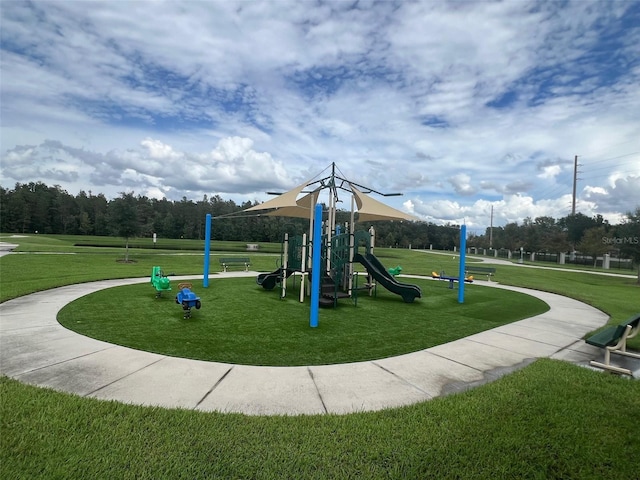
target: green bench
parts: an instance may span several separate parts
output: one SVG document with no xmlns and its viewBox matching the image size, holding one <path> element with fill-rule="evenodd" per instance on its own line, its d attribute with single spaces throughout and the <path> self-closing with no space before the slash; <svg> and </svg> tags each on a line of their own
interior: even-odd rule
<svg viewBox="0 0 640 480">
<path fill-rule="evenodd" d="M 485 267 L 470 265 L 466 265 L 465 278 L 471 274 L 476 273 L 480 274 L 487 275 L 487 279 L 489 282 L 491 276 L 495 275 L 496 268 L 490 267 Z"/>
<path fill-rule="evenodd" d="M 223 269 L 223 272 L 227 272 L 227 269 L 234 266 L 243 266 L 247 272 L 250 265 L 250 258 L 246 257 L 220 257 L 219 262 Z"/>
<path fill-rule="evenodd" d="M 636 336 L 640 330 L 640 314 L 636 314 L 617 326 L 611 326 L 601 331 L 586 339 L 586 343 L 604 349 L 604 362 L 591 361 L 590 365 L 623 374 L 632 375 L 632 372 L 628 369 L 611 365 L 610 360 L 611 353 L 617 354 L 634 358 L 640 359 L 640 354 L 626 351 L 626 344 L 627 340 Z"/>
</svg>

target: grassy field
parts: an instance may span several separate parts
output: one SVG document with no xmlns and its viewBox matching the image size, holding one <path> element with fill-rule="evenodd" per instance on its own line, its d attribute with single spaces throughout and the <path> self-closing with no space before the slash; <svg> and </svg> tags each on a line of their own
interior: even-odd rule
<svg viewBox="0 0 640 480">
<path fill-rule="evenodd" d="M 299 303 L 299 290 L 290 278 L 287 298 L 280 299 L 280 290 L 267 291 L 257 285 L 254 278 L 226 279 L 218 280 L 213 278 L 207 290 L 195 283 L 193 289 L 200 296 L 203 306 L 200 310 L 192 309 L 192 318 L 184 319 L 181 307 L 174 302 L 175 292 L 167 292 L 157 300 L 153 287 L 148 284 L 125 286 L 104 290 L 82 297 L 63 308 L 57 318 L 63 326 L 88 336 L 120 345 L 174 356 L 232 363 L 281 366 L 343 363 L 389 357 L 424 349 L 544 312 L 549 306 L 534 297 L 504 290 L 468 285 L 464 305 L 458 305 L 456 291 L 448 289 L 448 283 L 429 280 L 410 280 L 421 287 L 424 297 L 410 304 L 380 287 L 375 297 L 361 296 L 356 307 L 350 299 L 342 299 L 336 308 L 322 309 L 318 328 L 309 329 L 309 301 Z"/>
<path fill-rule="evenodd" d="M 130 252 L 131 263 L 122 263 L 125 248 L 105 247 L 75 247 L 85 237 L 34 235 L 22 238 L 14 238 L 8 235 L 0 235 L 0 241 L 21 243 L 17 251 L 25 254 L 7 256 L 0 259 L 0 301 L 44 289 L 74 283 L 114 278 L 148 277 L 154 265 L 160 265 L 165 272 L 177 275 L 202 275 L 204 258 L 197 241 L 181 240 L 198 249 L 190 251 L 136 249 Z M 588 272 L 603 273 L 602 269 L 586 268 L 567 271 L 533 268 L 515 264 L 511 266 L 499 265 L 494 279 L 503 284 L 533 288 L 572 297 L 596 307 L 611 316 L 610 324 L 619 323 L 640 310 L 640 287 L 635 280 L 617 272 L 611 272 L 613 276 L 594 275 Z M 442 252 L 421 252 L 403 249 L 386 249 L 376 249 L 375 253 L 386 267 L 402 266 L 404 274 L 429 275 L 434 271 L 457 275 L 458 268 L 458 256 Z M 242 256 L 251 257 L 251 269 L 258 271 L 273 271 L 279 264 L 280 257 L 279 253 L 280 245 L 261 244 L 261 253 L 243 252 Z M 238 249 L 246 248 L 246 244 L 241 242 L 214 244 L 212 248 L 211 272 L 221 271 L 216 258 L 229 254 L 220 248 L 233 248 L 232 254 L 240 254 Z M 640 350 L 640 335 L 630 341 L 630 347 Z M 107 245 L 115 240 L 108 237 L 89 237 L 94 244 L 104 238 Z"/>
<path fill-rule="evenodd" d="M 640 434 L 638 430 L 640 409 L 640 382 L 592 371 L 558 361 L 540 360 L 522 370 L 471 391 L 407 407 L 383 411 L 342 416 L 256 417 L 132 406 L 83 398 L 24 385 L 8 378 L 0 378 L 0 477 L 13 479 L 54 478 L 222 478 L 226 479 L 335 478 L 405 479 L 410 478 L 493 479 L 497 478 L 636 479 L 640 470 Z M 135 264 L 121 264 L 122 250 L 98 254 L 106 247 L 72 247 L 67 240 L 56 247 L 58 252 L 73 251 L 74 255 L 29 254 L 0 257 L 0 295 L 3 300 L 53 286 L 100 279 L 148 276 L 154 263 L 178 274 L 197 275 L 202 270 L 202 257 L 168 255 L 140 250 L 133 253 Z M 555 292 L 583 300 L 611 315 L 613 324 L 640 310 L 640 289 L 633 279 L 499 265 L 495 280 Z M 433 270 L 455 273 L 457 261 L 449 256 L 382 248 L 375 252 L 387 267 L 403 265 L 403 273 L 427 274 Z M 276 258 L 251 254 L 256 270 L 272 270 Z M 33 246 L 32 252 L 55 251 L 53 245 Z"/>
<path fill-rule="evenodd" d="M 114 252 L 124 256 L 127 240 L 121 237 L 98 236 L 58 235 L 18 235 L 0 234 L 0 241 L 19 244 L 19 251 L 41 252 L 46 251 L 53 252 L 58 251 L 79 253 L 91 249 Z M 178 239 L 167 239 L 159 238 L 154 245 L 152 238 L 132 238 L 128 240 L 129 249 L 134 254 L 139 250 L 150 250 L 153 252 L 176 251 L 204 252 L 204 240 Z M 213 254 L 217 251 L 224 252 L 244 252 L 247 248 L 247 242 L 219 241 L 212 241 L 210 247 Z M 280 253 L 280 243 L 259 243 L 259 250 L 265 253 Z"/>
<path fill-rule="evenodd" d="M 0 440 L 2 478 L 21 479 L 48 478 L 124 478 L 147 479 L 170 478 L 271 479 L 291 478 L 302 479 L 468 479 L 524 478 L 531 479 L 636 479 L 640 467 L 638 423 L 640 408 L 640 382 L 605 375 L 556 361 L 540 360 L 523 370 L 469 392 L 403 408 L 344 416 L 256 417 L 132 406 L 87 399 L 26 386 L 10 379 L 0 379 L 2 424 Z"/>
<path fill-rule="evenodd" d="M 202 275 L 204 261 L 203 242 L 188 240 L 174 240 L 185 244 L 178 249 L 130 249 L 128 263 L 122 262 L 125 256 L 124 239 L 119 239 L 120 247 L 115 246 L 116 239 L 109 237 L 85 237 L 91 239 L 83 242 L 84 237 L 36 235 L 16 238 L 8 235 L 0 235 L 0 241 L 21 244 L 15 251 L 19 255 L 10 255 L 0 259 L 0 301 L 5 301 L 12 298 L 44 289 L 76 283 L 113 278 L 149 277 L 153 266 L 160 265 L 165 272 L 175 275 Z M 246 244 L 238 242 L 214 243 L 211 253 L 210 272 L 221 271 L 217 259 L 221 256 L 235 255 L 250 256 L 252 263 L 251 268 L 260 271 L 271 271 L 275 269 L 280 259 L 280 245 L 267 244 L 261 246 L 262 252 L 248 254 L 244 251 L 240 252 L 241 248 L 246 248 Z M 88 243 L 97 244 L 103 242 L 101 247 L 78 247 L 77 243 Z"/>
</svg>

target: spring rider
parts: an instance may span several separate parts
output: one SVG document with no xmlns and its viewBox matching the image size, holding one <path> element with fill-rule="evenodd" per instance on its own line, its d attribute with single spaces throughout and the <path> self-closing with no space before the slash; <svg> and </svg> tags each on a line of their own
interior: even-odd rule
<svg viewBox="0 0 640 480">
<path fill-rule="evenodd" d="M 152 266 L 151 283 L 156 291 L 156 298 L 160 298 L 163 292 L 167 291 L 171 291 L 170 280 L 163 272 L 160 266 Z"/>
<path fill-rule="evenodd" d="M 389 274 L 395 277 L 397 275 L 398 275 L 402 272 L 402 268 L 399 264 L 398 266 L 391 268 L 388 269 Z"/>
<path fill-rule="evenodd" d="M 195 307 L 197 309 L 201 309 L 201 304 L 200 297 L 197 297 L 195 293 L 191 291 L 192 285 L 191 283 L 182 283 L 178 285 L 179 291 L 177 295 L 175 300 L 177 304 L 181 304 L 184 312 L 183 318 L 186 319 L 191 318 L 191 308 Z"/>
</svg>

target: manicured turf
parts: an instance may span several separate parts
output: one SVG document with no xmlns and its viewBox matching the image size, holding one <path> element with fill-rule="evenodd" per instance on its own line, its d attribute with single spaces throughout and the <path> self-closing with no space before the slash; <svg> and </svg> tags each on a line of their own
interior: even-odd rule
<svg viewBox="0 0 640 480">
<path fill-rule="evenodd" d="M 50 252 L 17 254 L 5 256 L 0 259 L 0 276 L 2 280 L 0 287 L 0 301 L 5 301 L 18 296 L 48 288 L 77 283 L 114 278 L 132 278 L 150 276 L 153 266 L 159 265 L 166 272 L 176 275 L 202 275 L 203 267 L 203 254 L 195 252 L 188 254 L 177 254 L 173 252 L 154 253 L 147 251 L 131 255 L 132 263 L 121 263 L 121 255 L 92 251 L 87 253 L 54 254 Z M 274 271 L 279 255 L 271 254 L 251 254 L 252 263 L 251 268 L 260 271 Z M 218 260 L 218 256 L 227 254 L 216 254 L 211 256 L 211 274 L 221 271 Z"/>
<path fill-rule="evenodd" d="M 510 478 L 635 479 L 640 471 L 638 416 L 640 409 L 640 382 L 588 370 L 563 362 L 541 360 L 500 380 L 465 393 L 399 409 L 343 416 L 257 417 L 140 407 L 86 399 L 29 386 L 4 378 L 0 379 L 0 478 L 121 478 L 154 479 L 160 478 L 345 479 L 469 478 L 480 479 Z M 115 263 L 116 254 L 99 254 L 91 251 L 77 255 L 11 255 L 0 258 L 0 297 L 4 300 L 38 290 L 96 279 L 147 276 L 155 263 L 179 274 L 199 274 L 202 258 L 155 255 L 151 252 L 135 252 L 136 264 Z M 552 291 L 585 301 L 613 316 L 612 324 L 639 310 L 639 286 L 631 279 L 498 265 L 497 281 Z M 403 265 L 403 273 L 427 274 L 432 270 L 455 271 L 455 260 L 450 256 L 381 248 L 376 254 L 388 266 Z M 273 259 L 264 258 L 264 266 L 255 266 L 260 270 L 273 270 Z"/>
<path fill-rule="evenodd" d="M 179 282 L 172 282 L 174 291 L 164 293 L 161 298 L 155 298 L 155 290 L 149 283 L 111 288 L 83 297 L 64 307 L 57 318 L 65 327 L 94 338 L 143 350 L 175 356 L 232 363 L 281 366 L 341 363 L 382 358 L 424 349 L 546 311 L 549 306 L 536 298 L 519 293 L 467 284 L 465 302 L 462 306 L 457 300 L 457 291 L 447 288 L 448 282 L 409 279 L 422 287 L 423 297 L 410 304 L 403 303 L 402 298 L 379 287 L 375 297 L 360 296 L 356 307 L 350 299 L 340 300 L 338 308 L 321 309 L 318 329 L 309 328 L 309 302 L 300 303 L 297 289 L 290 280 L 287 298 L 280 299 L 280 290 L 267 291 L 257 285 L 254 278 L 213 278 L 206 290 L 196 278 L 192 288 L 202 300 L 201 310 L 192 309 L 192 317 L 184 320 L 182 307 L 174 301 Z"/>
<path fill-rule="evenodd" d="M 119 478 L 152 479 L 164 478 L 277 479 L 428 479 L 628 479 L 637 478 L 640 467 L 640 437 L 637 426 L 640 409 L 640 383 L 591 371 L 558 361 L 540 360 L 523 370 L 466 393 L 393 410 L 339 416 L 257 417 L 133 406 L 87 399 L 26 386 L 7 378 L 0 381 L 0 474 L 6 479 L 63 478 Z"/>
</svg>

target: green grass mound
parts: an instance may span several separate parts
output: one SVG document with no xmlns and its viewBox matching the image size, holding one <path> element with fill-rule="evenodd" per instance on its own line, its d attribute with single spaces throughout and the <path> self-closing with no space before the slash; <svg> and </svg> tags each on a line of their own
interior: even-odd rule
<svg viewBox="0 0 640 480">
<path fill-rule="evenodd" d="M 184 319 L 182 307 L 175 302 L 178 282 L 172 282 L 172 290 L 156 300 L 154 288 L 149 283 L 106 289 L 76 300 L 61 310 L 57 319 L 65 327 L 87 336 L 120 345 L 167 355 L 203 360 L 253 365 L 290 366 L 330 364 L 371 360 L 409 353 L 451 341 L 524 318 L 542 313 L 548 309 L 547 304 L 533 297 L 515 292 L 472 285 L 467 285 L 464 305 L 457 302 L 457 291 L 448 289 L 447 283 L 425 280 L 416 282 L 422 289 L 423 297 L 410 304 L 403 303 L 401 298 L 379 287 L 375 297 L 359 296 L 356 307 L 350 298 L 341 300 L 337 309 L 321 309 L 318 328 L 309 328 L 309 301 L 300 304 L 298 288 L 289 288 L 286 299 L 280 299 L 280 290 L 267 291 L 256 285 L 255 279 L 213 279 L 206 290 L 196 279 L 192 290 L 201 298 L 201 310 L 192 309 L 192 318 Z"/>
<path fill-rule="evenodd" d="M 634 479 L 640 470 L 640 435 L 636 432 L 640 404 L 640 383 L 543 358 L 524 369 L 471 391 L 397 409 L 348 415 L 283 416 L 261 417 L 144 407 L 96 400 L 29 386 L 0 377 L 0 470 L 6 479 L 63 478 L 119 478 L 158 479 L 162 478 L 277 479 Z"/>
</svg>

